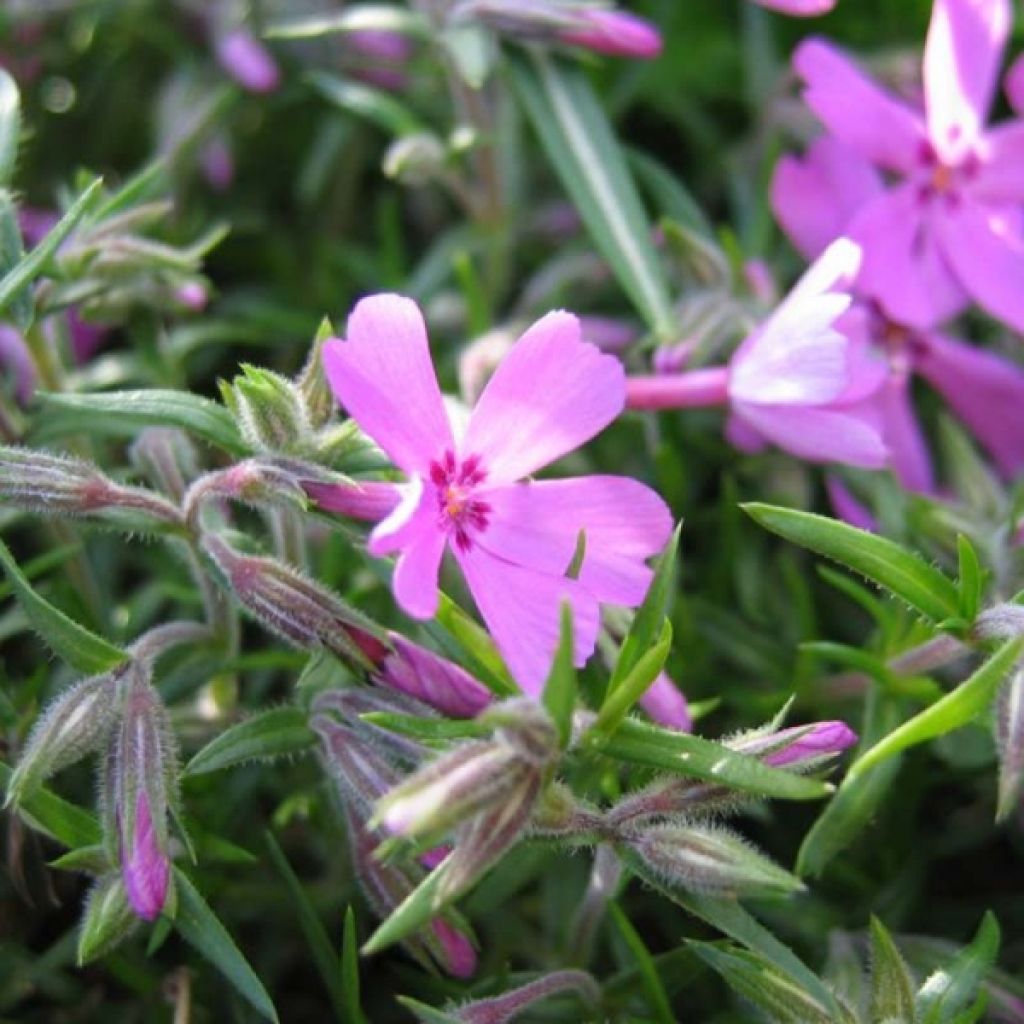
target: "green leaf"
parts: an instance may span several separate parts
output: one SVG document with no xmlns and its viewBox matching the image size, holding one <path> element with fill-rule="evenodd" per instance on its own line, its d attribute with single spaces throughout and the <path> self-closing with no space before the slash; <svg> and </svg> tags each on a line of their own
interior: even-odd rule
<svg viewBox="0 0 1024 1024">
<path fill-rule="evenodd" d="M 334 950 L 326 930 L 286 857 L 270 831 L 266 829 L 264 836 L 270 858 L 283 878 L 317 969 L 323 981 L 335 1013 L 340 1020 L 348 1020 L 342 974 L 337 967 Z"/>
<path fill-rule="evenodd" d="M 755 758 L 702 738 L 661 728 L 633 719 L 626 719 L 612 736 L 597 743 L 595 749 L 611 757 L 717 783 L 723 786 L 765 797 L 799 800 L 819 799 L 831 793 L 834 787 L 824 782 L 767 765 Z"/>
<path fill-rule="evenodd" d="M 34 249 L 0 279 L 0 312 L 5 311 L 44 269 L 56 250 L 94 205 L 100 194 L 102 179 L 96 177 L 83 191 L 60 220 L 47 234 Z"/>
<path fill-rule="evenodd" d="M 957 539 L 959 570 L 958 586 L 960 602 L 959 607 L 959 616 L 969 623 L 973 623 L 981 604 L 984 576 L 975 548 L 964 534 L 958 534 Z"/>
<path fill-rule="evenodd" d="M 298 707 L 278 707 L 259 712 L 227 729 L 212 740 L 195 755 L 184 770 L 184 775 L 196 775 L 221 770 L 247 762 L 303 753 L 314 746 L 315 736 L 309 727 L 307 713 Z"/>
<path fill-rule="evenodd" d="M 612 920 L 637 964 L 649 1008 L 655 1019 L 663 1024 L 674 1024 L 676 1019 L 672 1011 L 670 1001 L 659 976 L 656 966 L 640 935 L 616 902 L 609 903 L 608 911 Z"/>
<path fill-rule="evenodd" d="M 652 200 L 659 217 L 668 217 L 708 238 L 714 238 L 714 233 L 700 205 L 675 174 L 649 154 L 641 150 L 627 147 L 626 153 L 629 164 L 640 184 Z"/>
<path fill-rule="evenodd" d="M 15 202 L 11 194 L 4 189 L 0 189 L 0 279 L 24 260 L 23 240 Z M 4 319 L 11 321 L 20 331 L 25 332 L 31 325 L 34 313 L 33 295 L 29 289 L 23 289 L 11 302 Z"/>
<path fill-rule="evenodd" d="M 51 836 L 72 851 L 84 847 L 93 847 L 101 843 L 102 833 L 98 822 L 93 814 L 61 798 L 48 789 L 40 787 L 18 805 L 18 813 L 33 827 Z M 0 782 L 6 794 L 14 770 L 0 760 Z"/>
<path fill-rule="evenodd" d="M 659 558 L 653 579 L 643 602 L 635 615 L 630 628 L 622 643 L 609 684 L 609 697 L 649 650 L 662 630 L 677 564 L 679 542 L 682 526 L 680 522 Z"/>
<path fill-rule="evenodd" d="M 560 610 L 560 638 L 551 669 L 543 690 L 542 701 L 556 725 L 561 749 L 568 747 L 572 729 L 572 717 L 577 695 L 577 678 L 574 662 L 574 635 L 571 603 L 563 600 Z"/>
<path fill-rule="evenodd" d="M 341 954 L 341 972 L 342 994 L 344 1010 L 342 1020 L 347 1024 L 364 1024 L 366 1019 L 360 1004 L 360 984 L 358 958 L 358 943 L 355 916 L 350 904 L 346 909 Z"/>
<path fill-rule="evenodd" d="M 46 411 L 38 419 L 32 438 L 37 444 L 54 438 L 80 434 L 97 435 L 132 436 L 147 426 L 167 426 L 178 427 L 234 455 L 246 455 L 248 450 L 230 413 L 223 407 L 207 399 L 187 392 L 163 389 L 147 389 L 85 394 L 42 393 L 38 396 Z"/>
<path fill-rule="evenodd" d="M 945 734 L 967 724 L 989 706 L 999 684 L 1014 665 L 1024 649 L 1024 638 L 1017 637 L 1007 641 L 966 680 L 955 689 L 886 736 L 855 761 L 848 773 L 849 780 L 858 777 L 877 764 L 907 748 Z"/>
<path fill-rule="evenodd" d="M 259 978 L 240 951 L 227 931 L 185 874 L 175 867 L 174 876 L 178 894 L 178 907 L 174 925 L 178 933 L 229 980 L 242 997 L 266 1019 L 277 1023 L 278 1017 L 271 999 Z"/>
<path fill-rule="evenodd" d="M 498 52 L 493 33 L 482 27 L 471 23 L 453 24 L 441 32 L 440 39 L 455 69 L 463 80 L 471 89 L 478 90 L 482 88 L 493 69 L 498 57 Z"/>
<path fill-rule="evenodd" d="M 956 1015 L 977 998 L 989 969 L 995 962 L 1000 944 L 1000 930 L 997 920 L 991 911 L 987 910 L 975 938 L 945 967 L 932 974 L 918 992 L 916 1006 L 921 1024 L 952 1024 Z"/>
<path fill-rule="evenodd" d="M 429 25 L 421 15 L 398 5 L 366 3 L 349 5 L 343 10 L 293 18 L 273 23 L 267 27 L 263 34 L 265 38 L 278 39 L 310 39 L 332 34 L 371 31 L 395 32 L 425 38 L 429 35 Z"/>
<path fill-rule="evenodd" d="M 20 570 L 8 548 L 0 540 L 0 563 L 10 582 L 20 606 L 34 629 L 55 653 L 73 667 L 88 675 L 99 674 L 113 669 L 127 660 L 127 654 L 74 621 L 39 595 L 31 586 Z"/>
<path fill-rule="evenodd" d="M 915 1012 L 913 984 L 905 963 L 887 929 L 876 917 L 872 916 L 870 922 L 871 948 L 871 980 L 872 986 L 870 1020 L 891 1021 L 895 1024 L 914 1024 Z"/>
<path fill-rule="evenodd" d="M 596 245 L 648 326 L 668 341 L 678 332 L 665 277 L 651 238 L 651 227 L 622 151 L 601 104 L 582 69 L 544 54 L 510 54 L 510 63 L 514 86 L 553 167 L 570 195 Z"/>
<path fill-rule="evenodd" d="M 462 649 L 482 670 L 479 674 L 480 680 L 499 696 L 514 696 L 520 694 L 520 689 L 513 680 L 488 633 L 468 616 L 458 605 L 442 592 L 436 619 L 437 623 L 451 636 Z"/>
<path fill-rule="evenodd" d="M 393 712 L 366 712 L 359 715 L 360 720 L 389 730 L 393 732 L 429 742 L 439 742 L 448 743 L 454 740 L 480 738 L 490 736 L 493 731 L 491 727 L 471 719 L 449 719 L 409 715 Z"/>
<path fill-rule="evenodd" d="M 609 736 L 617 729 L 633 706 L 649 688 L 662 670 L 671 648 L 673 633 L 671 623 L 666 617 L 663 621 L 661 632 L 657 642 L 644 653 L 626 676 L 607 696 L 601 707 L 593 727 L 595 732 Z"/>
<path fill-rule="evenodd" d="M 399 1004 L 413 1013 L 422 1024 L 460 1024 L 464 1019 L 434 1008 L 411 997 L 398 995 L 394 997 Z"/>
<path fill-rule="evenodd" d="M 131 909 L 120 873 L 112 873 L 97 881 L 89 893 L 81 923 L 76 957 L 77 965 L 81 967 L 105 955 L 113 950 L 138 927 L 139 920 Z"/>
<path fill-rule="evenodd" d="M 758 503 L 749 503 L 742 506 L 760 525 L 794 543 L 839 562 L 890 591 L 925 616 L 935 621 L 941 621 L 958 615 L 960 602 L 956 585 L 942 572 L 894 542 L 830 518 L 797 510 Z"/>
<path fill-rule="evenodd" d="M 304 77 L 329 102 L 347 112 L 374 123 L 388 134 L 399 137 L 427 132 L 427 128 L 411 110 L 389 93 L 355 81 L 342 79 L 326 72 L 312 71 Z"/>
<path fill-rule="evenodd" d="M 429 874 L 378 927 L 363 946 L 362 953 L 367 956 L 377 953 L 406 938 L 427 924 L 441 909 L 434 898 L 444 876 L 444 862 Z"/>
<path fill-rule="evenodd" d="M 13 77 L 4 69 L 0 67 L 0 186 L 8 186 L 12 179 L 16 163 L 21 123 L 19 90 Z"/>
<path fill-rule="evenodd" d="M 891 787 L 900 765 L 900 758 L 893 758 L 869 774 L 856 778 L 847 777 L 803 840 L 797 859 L 796 872 L 802 877 L 819 877 L 832 864 L 839 853 L 850 845 L 875 818 L 880 804 L 892 792 Z M 894 727 L 899 720 L 899 703 L 874 691 L 869 698 L 859 749 L 867 749 Z"/>
</svg>

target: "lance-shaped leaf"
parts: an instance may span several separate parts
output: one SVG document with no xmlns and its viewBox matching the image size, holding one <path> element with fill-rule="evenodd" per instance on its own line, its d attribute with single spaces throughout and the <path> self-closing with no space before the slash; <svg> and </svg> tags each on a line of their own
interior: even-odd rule
<svg viewBox="0 0 1024 1024">
<path fill-rule="evenodd" d="M 78 966 L 82 966 L 103 956 L 115 948 L 137 928 L 139 921 L 132 910 L 121 878 L 116 872 L 97 880 L 88 897 L 80 928 L 77 956 Z"/>
<path fill-rule="evenodd" d="M 95 846 L 101 842 L 102 834 L 99 823 L 91 813 L 67 801 L 41 786 L 19 804 L 18 813 L 33 827 L 51 836 L 70 849 Z M 12 768 L 0 761 L 0 782 L 6 792 L 13 775 Z"/>
<path fill-rule="evenodd" d="M 830 518 L 792 509 L 758 503 L 749 503 L 742 506 L 760 525 L 792 542 L 838 562 L 885 588 L 931 620 L 940 621 L 960 615 L 960 597 L 956 584 L 938 569 L 925 562 L 921 557 L 890 540 Z"/>
<path fill-rule="evenodd" d="M 961 534 L 957 538 L 959 569 L 958 583 L 960 603 L 959 613 L 961 618 L 970 623 L 974 621 L 980 607 L 985 579 L 976 550 L 967 537 Z"/>
<path fill-rule="evenodd" d="M 619 933 L 637 964 L 648 1006 L 655 1019 L 663 1024 L 674 1024 L 676 1019 L 671 1009 L 670 1001 L 657 970 L 655 963 L 645 945 L 641 936 L 617 903 L 611 902 L 608 907 L 609 914 Z"/>
<path fill-rule="evenodd" d="M 957 1015 L 977 999 L 989 968 L 994 964 L 1000 945 L 1000 928 L 994 915 L 989 910 L 985 915 L 974 939 L 945 967 L 935 972 L 925 981 L 917 995 L 916 1005 L 919 1024 L 952 1024 L 959 1019 Z"/>
<path fill-rule="evenodd" d="M 243 455 L 249 453 L 238 428 L 227 410 L 209 400 L 187 392 L 164 389 L 139 390 L 86 394 L 42 393 L 39 397 L 45 408 L 45 414 L 39 417 L 32 439 L 35 444 L 56 438 L 84 434 L 91 436 L 134 436 L 143 428 L 149 426 L 178 427 L 234 455 Z"/>
<path fill-rule="evenodd" d="M 571 734 L 573 712 L 575 705 L 577 689 L 577 678 L 573 658 L 574 649 L 572 611 L 570 603 L 562 602 L 560 613 L 560 638 L 550 673 L 544 687 L 542 701 L 556 725 L 560 745 L 563 749 L 568 745 Z"/>
<path fill-rule="evenodd" d="M 34 249 L 0 279 L 0 313 L 4 312 L 46 267 L 56 250 L 94 205 L 100 194 L 102 179 L 96 177 L 83 191 L 59 221 Z"/>
<path fill-rule="evenodd" d="M 0 189 L 0 279 L 24 260 L 24 247 L 17 209 L 13 195 L 4 189 Z M 31 291 L 25 288 L 11 302 L 4 316 L 23 332 L 31 325 L 33 317 L 33 303 Z M 5 74 L 1 68 L 0 73 Z"/>
<path fill-rule="evenodd" d="M 346 909 L 344 924 L 341 954 L 341 981 L 344 1012 L 342 1018 L 345 1024 L 365 1024 L 366 1018 L 362 1011 L 360 1001 L 360 985 L 358 955 L 358 941 L 356 931 L 355 915 L 350 904 Z"/>
<path fill-rule="evenodd" d="M 673 339 L 676 327 L 664 273 L 652 241 L 651 227 L 618 141 L 583 69 L 539 53 L 510 55 L 513 83 L 552 165 L 568 191 L 596 245 L 648 326 L 668 341 Z"/>
<path fill-rule="evenodd" d="M 230 981 L 242 997 L 266 1019 L 276 1023 L 278 1016 L 270 997 L 258 976 L 240 951 L 227 931 L 185 874 L 176 868 L 174 876 L 178 897 L 178 906 L 174 924 L 179 934 Z"/>
<path fill-rule="evenodd" d="M 872 915 L 870 924 L 871 946 L 871 1020 L 890 1021 L 894 1024 L 915 1024 L 914 988 L 909 972 L 889 932 L 879 920 Z"/>
<path fill-rule="evenodd" d="M 98 674 L 108 671 L 125 662 L 127 654 L 74 621 L 39 595 L 31 586 L 20 570 L 9 549 L 0 541 L 0 565 L 8 577 L 17 599 L 29 622 L 44 641 L 55 653 L 73 667 L 87 674 Z"/>
<path fill-rule="evenodd" d="M 479 670 L 478 677 L 495 693 L 501 696 L 512 696 L 520 693 L 488 633 L 468 616 L 460 607 L 441 591 L 436 621 L 456 642 L 471 659 Z"/>
<path fill-rule="evenodd" d="M 612 736 L 597 743 L 595 748 L 607 756 L 717 783 L 731 788 L 765 797 L 799 800 L 821 799 L 835 789 L 830 784 L 767 765 L 757 758 L 740 753 L 722 745 L 696 736 L 663 729 L 634 719 L 626 719 Z"/>
<path fill-rule="evenodd" d="M 1018 660 L 1024 647 L 1024 638 L 1016 637 L 1007 641 L 978 668 L 966 681 L 932 705 L 890 733 L 854 762 L 848 773 L 848 778 L 855 778 L 896 753 L 966 725 L 991 704 L 997 687 Z"/>
<path fill-rule="evenodd" d="M 227 729 L 212 740 L 195 755 L 185 769 L 184 775 L 196 775 L 220 770 L 255 760 L 265 760 L 302 753 L 314 747 L 315 737 L 308 725 L 308 715 L 302 709 L 295 707 L 278 707 L 260 712 Z"/>
<path fill-rule="evenodd" d="M 372 122 L 389 134 L 399 137 L 426 132 L 428 128 L 410 108 L 390 94 L 367 85 L 320 71 L 312 71 L 304 77 L 330 103 L 358 117 Z"/>
<path fill-rule="evenodd" d="M 617 729 L 630 710 L 651 686 L 663 668 L 671 648 L 673 633 L 671 623 L 666 617 L 663 621 L 661 632 L 656 643 L 643 653 L 627 674 L 608 695 L 600 709 L 594 728 L 597 733 L 609 735 Z"/>
</svg>

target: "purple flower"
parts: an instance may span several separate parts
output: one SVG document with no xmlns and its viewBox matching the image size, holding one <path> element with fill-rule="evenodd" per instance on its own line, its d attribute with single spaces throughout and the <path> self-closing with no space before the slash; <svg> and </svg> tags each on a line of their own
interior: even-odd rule
<svg viewBox="0 0 1024 1024">
<path fill-rule="evenodd" d="M 924 56 L 924 111 L 914 109 L 868 80 L 844 55 L 823 40 L 810 39 L 799 47 L 793 63 L 807 86 L 803 97 L 834 137 L 862 158 L 841 171 L 846 182 L 856 178 L 863 195 L 853 209 L 834 210 L 835 228 L 862 246 L 864 256 L 857 282 L 859 292 L 878 301 L 891 319 L 916 328 L 929 328 L 963 309 L 971 299 L 1018 330 L 1024 330 L 1024 241 L 1020 229 L 1020 205 L 1024 198 L 1024 120 L 985 130 L 985 120 L 995 87 L 999 61 L 1010 27 L 1010 0 L 935 0 Z M 800 175 L 785 161 L 772 191 L 776 203 L 788 207 L 791 225 L 804 216 L 795 209 L 814 198 L 800 192 Z M 893 185 L 885 184 L 877 171 L 894 177 Z"/>
<path fill-rule="evenodd" d="M 225 71 L 244 88 L 255 93 L 266 93 L 275 90 L 280 82 L 280 73 L 277 65 L 267 48 L 247 30 L 238 28 L 217 38 L 215 48 L 217 59 Z"/>
<path fill-rule="evenodd" d="M 809 17 L 818 16 L 829 12 L 835 7 L 837 0 L 753 0 L 761 6 L 782 13 L 799 17 Z"/>
<path fill-rule="evenodd" d="M 147 921 L 153 920 L 160 914 L 166 898 L 170 867 L 169 860 L 161 848 L 155 832 L 145 792 L 139 790 L 131 835 L 126 839 L 122 853 L 122 875 L 129 902 L 137 915 Z"/>
<path fill-rule="evenodd" d="M 693 722 L 686 696 L 666 673 L 661 672 L 640 699 L 639 704 L 654 721 L 661 725 L 684 732 L 692 732 Z"/>
<path fill-rule="evenodd" d="M 533 697 L 541 692 L 557 643 L 560 603 L 568 599 L 574 611 L 577 663 L 583 664 L 596 644 L 600 602 L 633 607 L 642 601 L 653 574 L 644 560 L 662 548 L 671 530 L 671 517 L 663 501 L 647 487 L 626 477 L 600 476 L 535 482 L 522 479 L 585 443 L 617 417 L 625 402 L 622 365 L 581 340 L 578 319 L 565 312 L 548 313 L 522 336 L 489 381 L 462 432 L 449 420 L 431 363 L 424 320 L 415 302 L 397 295 L 378 295 L 360 301 L 349 318 L 348 341 L 328 340 L 323 350 L 324 367 L 335 395 L 353 418 L 408 476 L 399 506 L 372 531 L 368 549 L 376 556 L 398 554 L 392 589 L 401 608 L 417 619 L 431 618 L 438 606 L 438 575 L 443 553 L 450 547 L 486 623 L 518 683 Z M 586 535 L 586 552 L 577 580 L 566 577 L 582 530 Z"/>
<path fill-rule="evenodd" d="M 807 767 L 816 763 L 821 759 L 836 756 L 855 744 L 859 737 L 842 721 L 827 721 L 808 726 L 796 726 L 764 737 L 765 742 L 784 745 L 761 757 L 765 764 L 777 767 L 796 765 Z M 748 746 L 738 746 L 745 753 L 756 753 L 756 742 Z M 793 741 L 785 742 L 791 736 Z"/>
<path fill-rule="evenodd" d="M 579 23 L 556 31 L 555 35 L 560 42 L 609 55 L 651 59 L 660 55 L 663 45 L 660 31 L 649 22 L 625 11 L 595 9 L 583 9 L 575 20 Z"/>
</svg>

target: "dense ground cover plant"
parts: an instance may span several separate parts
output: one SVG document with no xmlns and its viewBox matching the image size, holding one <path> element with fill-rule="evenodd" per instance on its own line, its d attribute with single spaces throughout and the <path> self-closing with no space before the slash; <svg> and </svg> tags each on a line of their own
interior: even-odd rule
<svg viewBox="0 0 1024 1024">
<path fill-rule="evenodd" d="M 403 4 L 10 2 L 0 14 L 0 757 L 5 861 L 0 880 L 0 1020 L 245 1020 L 958 1022 L 1024 1020 L 1019 866 L 1024 855 L 1024 630 L 1021 501 L 1024 291 L 1024 69 L 1010 0 L 808 0 L 611 4 L 557 0 L 425 0 Z"/>
</svg>

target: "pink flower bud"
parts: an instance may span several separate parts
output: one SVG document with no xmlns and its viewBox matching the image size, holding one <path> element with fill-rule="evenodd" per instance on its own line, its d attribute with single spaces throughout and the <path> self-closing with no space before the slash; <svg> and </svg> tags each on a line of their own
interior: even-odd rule
<svg viewBox="0 0 1024 1024">
<path fill-rule="evenodd" d="M 134 819 L 134 829 L 130 840 L 122 854 L 122 875 L 129 901 L 134 912 L 141 918 L 148 921 L 154 920 L 163 908 L 167 893 L 170 868 L 169 859 L 161 847 L 154 829 L 145 792 L 139 792 Z"/>
<path fill-rule="evenodd" d="M 0 325 L 0 366 L 4 366 L 14 381 L 14 391 L 17 401 L 23 406 L 28 404 L 36 388 L 37 374 L 35 363 L 22 335 L 17 329 L 9 325 Z"/>
<path fill-rule="evenodd" d="M 201 282 L 195 281 L 189 281 L 180 286 L 175 293 L 175 299 L 190 312 L 200 312 L 205 308 L 209 298 L 207 290 Z"/>
<path fill-rule="evenodd" d="M 692 732 L 693 722 L 686 697 L 667 674 L 662 671 L 639 700 L 640 705 L 655 722 L 682 732 Z"/>
<path fill-rule="evenodd" d="M 400 493 L 398 486 L 389 482 L 366 481 L 340 484 L 327 484 L 303 479 L 302 485 L 307 495 L 323 509 L 356 519 L 375 522 L 387 517 L 399 503 Z"/>
<path fill-rule="evenodd" d="M 764 763 L 777 767 L 788 766 L 811 767 L 825 759 L 836 756 L 855 744 L 859 738 L 845 723 L 838 721 L 826 721 L 807 726 L 796 726 L 770 734 L 730 743 L 734 748 L 743 753 L 760 755 Z"/>
<path fill-rule="evenodd" d="M 442 919 L 438 917 L 429 926 L 441 949 L 444 966 L 448 973 L 455 977 L 465 979 L 471 977 L 475 972 L 478 960 L 476 951 L 469 939 Z"/>
<path fill-rule="evenodd" d="M 246 89 L 256 93 L 266 93 L 276 89 L 280 81 L 280 73 L 276 63 L 267 48 L 249 32 L 240 28 L 227 33 L 218 39 L 215 48 L 218 61 L 227 73 Z"/>
<path fill-rule="evenodd" d="M 205 179 L 212 189 L 219 192 L 226 192 L 233 183 L 235 175 L 234 159 L 227 141 L 221 137 L 214 137 L 203 148 L 200 155 L 200 166 Z"/>
<path fill-rule="evenodd" d="M 67 311 L 67 321 L 73 355 L 78 364 L 84 364 L 94 355 L 101 345 L 109 332 L 109 327 L 85 321 L 73 307 Z"/>
<path fill-rule="evenodd" d="M 568 992 L 576 992 L 589 1009 L 600 1004 L 601 990 L 591 975 L 581 970 L 564 970 L 550 973 L 526 984 L 491 998 L 479 1000 L 460 1006 L 455 1013 L 455 1018 L 465 1024 L 506 1024 L 519 1018 L 520 1014 L 534 1005 L 552 996 Z"/>
<path fill-rule="evenodd" d="M 579 12 L 579 25 L 557 31 L 556 35 L 560 42 L 609 55 L 651 59 L 660 55 L 663 45 L 661 34 L 653 24 L 630 13 L 612 10 L 592 9 Z"/>
</svg>

